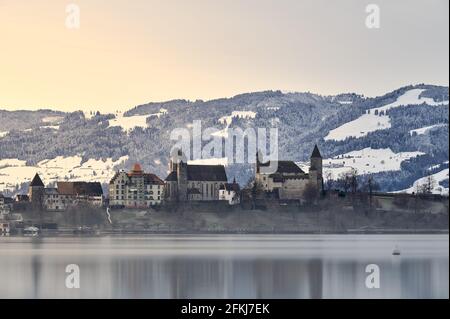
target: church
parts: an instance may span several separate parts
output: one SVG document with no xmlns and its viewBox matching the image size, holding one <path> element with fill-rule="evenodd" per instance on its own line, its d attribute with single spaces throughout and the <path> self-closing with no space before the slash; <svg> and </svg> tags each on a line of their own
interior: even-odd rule
<svg viewBox="0 0 450 319">
<path fill-rule="evenodd" d="M 187 163 L 187 160 L 181 150 L 175 150 L 170 160 L 169 168 L 170 172 L 165 181 L 165 199 L 169 201 L 209 201 L 220 200 L 219 191 L 223 189 L 228 182 L 226 171 L 224 165 L 191 165 Z"/>
<path fill-rule="evenodd" d="M 309 186 L 314 187 L 319 192 L 323 190 L 323 176 L 322 163 L 323 159 L 316 144 L 315 146 L 310 159 L 310 168 L 308 173 L 305 173 L 294 161 L 278 161 L 274 163 L 268 162 L 262 163 L 259 154 L 257 155 L 256 172 L 255 180 L 265 192 L 274 194 L 277 198 L 285 200 L 295 200 L 302 199 L 305 189 Z M 265 172 L 263 168 L 269 168 L 271 165 L 277 168 L 275 172 Z"/>
</svg>

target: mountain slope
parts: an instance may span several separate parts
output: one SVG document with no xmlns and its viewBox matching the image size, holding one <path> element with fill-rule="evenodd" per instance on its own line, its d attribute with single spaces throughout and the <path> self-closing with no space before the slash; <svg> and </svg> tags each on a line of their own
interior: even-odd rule
<svg viewBox="0 0 450 319">
<path fill-rule="evenodd" d="M 279 154 L 281 158 L 306 162 L 315 143 L 319 144 L 323 156 L 331 162 L 329 169 L 337 177 L 344 167 L 352 167 L 353 159 L 357 163 L 361 174 L 372 172 L 384 191 L 394 191 L 410 188 L 417 179 L 438 172 L 429 169 L 433 167 L 441 171 L 448 167 L 449 152 L 448 147 L 448 88 L 423 84 L 404 87 L 375 98 L 368 98 L 352 93 L 329 96 L 322 96 L 309 93 L 283 93 L 279 91 L 270 91 L 242 94 L 231 98 L 208 101 L 194 101 L 178 100 L 140 105 L 122 114 L 98 114 L 88 118 L 81 112 L 65 113 L 46 110 L 33 112 L 25 111 L 12 112 L 0 111 L 0 159 L 7 160 L 0 164 L 0 190 L 16 188 L 27 181 L 25 177 L 6 187 L 4 182 L 24 166 L 39 168 L 42 161 L 54 159 L 59 156 L 67 158 L 81 156 L 81 162 L 73 167 L 67 167 L 67 171 L 77 169 L 90 159 L 115 164 L 108 169 L 128 168 L 135 162 L 140 162 L 146 170 L 151 170 L 164 178 L 167 173 L 169 151 L 173 143 L 169 138 L 171 131 L 176 128 L 190 128 L 194 120 L 202 120 L 202 128 L 213 127 L 222 130 L 227 127 L 256 128 L 278 127 L 279 133 Z M 244 184 L 252 174 L 250 165 L 231 165 L 227 168 L 230 178 L 236 176 L 239 182 Z M 15 169 L 7 165 L 13 158 L 27 162 Z M 388 154 L 379 165 L 373 154 Z M 362 117 L 367 124 L 353 126 L 352 121 L 360 121 Z M 343 164 L 334 159 L 344 156 L 350 159 Z M 107 182 L 108 176 L 99 174 L 97 180 Z M 418 155 L 406 158 L 399 155 L 404 153 Z M 363 169 L 366 165 L 379 166 L 371 169 Z M 385 150 L 384 153 L 377 153 L 376 150 Z M 371 158 L 364 159 L 369 153 Z M 386 124 L 378 126 L 378 122 Z M 356 154 L 357 158 L 350 158 Z"/>
</svg>

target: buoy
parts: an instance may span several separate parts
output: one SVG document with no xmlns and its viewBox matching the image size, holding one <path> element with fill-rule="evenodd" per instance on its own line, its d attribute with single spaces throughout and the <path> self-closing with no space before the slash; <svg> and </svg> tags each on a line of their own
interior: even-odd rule
<svg viewBox="0 0 450 319">
<path fill-rule="evenodd" d="M 401 255 L 400 249 L 396 246 L 393 251 L 392 254 L 392 255 L 397 256 Z"/>
</svg>

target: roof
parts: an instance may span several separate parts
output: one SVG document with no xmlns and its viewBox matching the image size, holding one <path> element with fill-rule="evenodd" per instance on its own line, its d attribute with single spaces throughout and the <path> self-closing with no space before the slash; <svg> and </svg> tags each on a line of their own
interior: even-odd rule
<svg viewBox="0 0 450 319">
<path fill-rule="evenodd" d="M 32 180 L 29 186 L 34 187 L 44 187 L 44 184 L 41 179 L 39 175 L 37 173 Z"/>
<path fill-rule="evenodd" d="M 317 145 L 315 145 L 313 152 L 311 156 L 311 158 L 322 158 L 322 157 Z"/>
<path fill-rule="evenodd" d="M 137 164 L 134 164 L 132 171 L 127 175 L 131 176 L 139 176 L 143 174 L 143 171 L 140 165 L 141 164 L 135 163 Z"/>
<path fill-rule="evenodd" d="M 147 174 L 148 173 L 144 174 L 144 184 L 151 184 L 164 185 L 164 181 L 157 176 L 157 175 L 149 173 Z"/>
<path fill-rule="evenodd" d="M 274 163 L 278 163 L 276 172 L 274 172 L 274 174 L 278 173 L 279 174 L 305 174 L 305 173 L 295 162 L 291 161 L 279 161 Z M 261 163 L 260 166 L 262 167 L 266 167 L 270 166 L 271 161 L 266 163 Z"/>
<path fill-rule="evenodd" d="M 166 177 L 166 179 L 165 180 L 169 182 L 176 181 L 177 181 L 177 173 L 173 171 Z"/>
<path fill-rule="evenodd" d="M 187 165 L 187 177 L 188 181 L 199 181 L 220 182 L 227 182 L 227 177 L 224 165 Z M 177 181 L 177 172 L 172 172 L 167 176 L 166 181 L 170 182 L 173 181 Z"/>
<path fill-rule="evenodd" d="M 98 182 L 57 182 L 57 187 L 59 194 L 66 195 L 76 195 L 97 196 L 103 196 L 103 190 L 101 184 Z"/>
<path fill-rule="evenodd" d="M 223 182 L 227 182 L 227 177 L 224 165 L 187 165 L 188 177 L 188 181 L 206 181 Z"/>
</svg>

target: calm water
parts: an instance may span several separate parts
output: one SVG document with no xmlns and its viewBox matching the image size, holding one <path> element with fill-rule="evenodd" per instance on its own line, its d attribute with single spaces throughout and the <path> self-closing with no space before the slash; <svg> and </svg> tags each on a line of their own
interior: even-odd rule
<svg viewBox="0 0 450 319">
<path fill-rule="evenodd" d="M 150 236 L 85 238 L 0 238 L 0 298 L 449 298 L 449 235 L 275 235 L 259 236 L 247 235 L 187 236 Z M 65 269 L 68 264 L 77 264 L 80 268 L 81 289 L 68 289 L 65 285 L 66 274 Z M 367 289 L 365 282 L 368 275 L 365 271 L 368 264 L 377 264 L 380 269 L 380 289 Z M 403 254 L 399 257 L 392 256 L 393 248 L 397 245 Z"/>
</svg>

